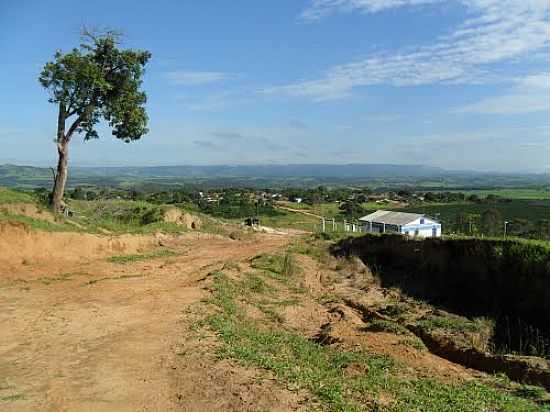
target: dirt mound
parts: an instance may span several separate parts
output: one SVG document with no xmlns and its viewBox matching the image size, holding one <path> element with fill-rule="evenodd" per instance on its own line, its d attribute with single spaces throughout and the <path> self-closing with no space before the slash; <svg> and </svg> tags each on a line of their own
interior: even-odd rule
<svg viewBox="0 0 550 412">
<path fill-rule="evenodd" d="M 19 215 L 22 215 L 36 219 L 44 220 L 50 222 L 55 222 L 55 217 L 51 212 L 44 210 L 31 203 L 11 203 L 7 204 L 0 204 L 0 212 Z"/>
<path fill-rule="evenodd" d="M 191 214 L 182 212 L 181 210 L 175 208 L 171 208 L 166 211 L 164 215 L 164 221 L 168 223 L 174 223 L 178 225 L 184 226 L 189 229 L 197 230 L 201 228 L 202 223 L 200 218 Z"/>
<path fill-rule="evenodd" d="M 17 222 L 0 222 L 0 275 L 7 275 L 11 272 L 10 268 L 20 268 L 21 264 L 28 265 L 39 265 L 46 262 L 50 264 L 54 261 L 63 262 L 77 262 L 83 259 L 98 258 L 115 254 L 126 253 L 138 253 L 157 245 L 160 241 L 156 237 L 127 235 L 117 236 L 106 236 L 76 233 L 31 231 L 27 225 Z"/>
</svg>

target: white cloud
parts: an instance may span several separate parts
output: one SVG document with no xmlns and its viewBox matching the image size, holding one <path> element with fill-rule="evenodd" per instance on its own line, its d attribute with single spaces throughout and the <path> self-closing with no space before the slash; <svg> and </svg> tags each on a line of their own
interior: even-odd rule
<svg viewBox="0 0 550 412">
<path fill-rule="evenodd" d="M 454 110 L 455 113 L 467 113 L 490 114 L 506 115 L 513 114 L 522 114 L 536 112 L 550 111 L 550 73 L 542 73 L 540 74 L 532 75 L 522 78 L 517 81 L 517 86 L 510 92 L 504 95 L 488 98 L 467 106 Z"/>
<path fill-rule="evenodd" d="M 351 12 L 355 10 L 359 10 L 366 13 L 375 13 L 387 9 L 407 6 L 411 6 L 431 4 L 441 2 L 446 0 L 313 0 L 308 8 L 301 13 L 300 18 L 307 21 L 311 21 L 318 20 L 331 14 Z"/>
<path fill-rule="evenodd" d="M 438 83 L 453 84 L 481 84 L 506 80 L 492 71 L 492 64 L 515 61 L 533 53 L 545 52 L 550 46 L 550 0 L 446 0 L 460 3 L 468 10 L 468 17 L 461 25 L 449 33 L 438 38 L 433 44 L 401 50 L 395 53 L 382 53 L 349 63 L 335 66 L 329 69 L 321 78 L 266 88 L 261 93 L 283 95 L 308 98 L 315 101 L 323 101 L 348 97 L 356 87 L 383 84 L 398 86 L 412 86 Z M 375 13 L 385 9 L 433 3 L 441 3 L 445 1 L 427 0 L 314 0 L 309 8 L 302 13 L 302 17 L 314 20 L 335 13 L 355 10 L 366 13 Z"/>
<path fill-rule="evenodd" d="M 181 71 L 173 71 L 165 73 L 165 77 L 174 84 L 178 85 L 191 86 L 203 85 L 218 82 L 226 79 L 229 77 L 227 74 L 220 72 L 203 72 Z"/>
</svg>

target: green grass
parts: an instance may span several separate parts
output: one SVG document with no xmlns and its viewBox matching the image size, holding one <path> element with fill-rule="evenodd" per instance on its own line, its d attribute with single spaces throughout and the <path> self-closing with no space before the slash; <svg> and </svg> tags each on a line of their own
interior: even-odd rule
<svg viewBox="0 0 550 412">
<path fill-rule="evenodd" d="M 299 213 L 291 212 L 280 210 L 281 214 L 276 216 L 260 216 L 260 225 L 277 228 L 289 228 L 308 231 L 314 231 L 320 224 L 320 220 L 317 218 Z"/>
<path fill-rule="evenodd" d="M 26 395 L 18 393 L 20 394 L 7 395 L 5 396 L 0 395 L 0 401 L 4 401 L 7 402 L 11 401 L 24 400 Z"/>
<path fill-rule="evenodd" d="M 392 333 L 398 335 L 410 335 L 411 333 L 403 326 L 396 322 L 389 321 L 378 319 L 374 319 L 369 321 L 367 328 L 368 331 L 377 332 L 385 332 Z"/>
<path fill-rule="evenodd" d="M 20 191 L 10 189 L 0 188 L 0 204 L 5 203 L 34 203 L 37 201 L 31 194 Z"/>
<path fill-rule="evenodd" d="M 460 191 L 467 195 L 471 195 L 473 194 L 478 196 L 484 198 L 490 195 L 495 195 L 505 199 L 539 200 L 550 199 L 550 189 L 534 189 L 514 188 L 509 189 L 503 189 L 481 190 L 472 190 Z"/>
<path fill-rule="evenodd" d="M 431 315 L 419 321 L 419 325 L 429 330 L 440 329 L 446 330 L 452 332 L 483 332 L 488 327 L 487 323 L 488 322 L 481 318 L 473 320 L 470 320 L 466 318 L 455 316 L 441 316 Z"/>
<path fill-rule="evenodd" d="M 499 210 L 503 218 L 508 220 L 517 219 L 526 219 L 533 222 L 543 219 L 550 219 L 550 202 L 526 200 L 514 200 L 509 202 L 473 203 L 466 202 L 443 204 L 426 204 L 416 205 L 401 209 L 402 211 L 407 212 L 422 213 L 430 216 L 437 217 L 446 225 L 454 225 L 457 215 L 462 214 L 480 216 L 485 210 L 493 208 Z"/>
<path fill-rule="evenodd" d="M 153 252 L 142 254 L 118 255 L 109 257 L 107 260 L 112 263 L 123 264 L 135 263 L 136 262 L 153 259 L 164 258 L 174 256 L 178 254 L 172 250 L 168 249 L 160 249 Z"/>
<path fill-rule="evenodd" d="M 362 351 L 349 351 L 329 346 L 322 346 L 296 333 L 274 324 L 261 323 L 248 318 L 237 300 L 242 298 L 242 284 L 231 280 L 218 271 L 214 275 L 213 296 L 209 303 L 216 307 L 218 313 L 208 316 L 204 324 L 215 331 L 222 344 L 217 353 L 218 357 L 238 360 L 244 364 L 259 367 L 272 373 L 280 383 L 286 386 L 309 391 L 326 410 L 335 411 L 435 411 L 439 412 L 464 411 L 494 411 L 511 412 L 550 411 L 549 407 L 541 406 L 527 400 L 502 392 L 476 381 L 471 381 L 461 384 L 447 384 L 431 379 L 408 376 L 402 366 L 386 357 L 375 356 Z M 348 373 L 349 369 L 362 373 Z"/>
<path fill-rule="evenodd" d="M 60 221 L 55 223 L 40 219 L 37 219 L 26 216 L 2 212 L 0 210 L 0 221 L 4 221 L 19 222 L 24 224 L 31 229 L 38 230 L 54 232 L 81 232 L 86 231 L 78 227 L 65 222 L 64 220 L 60 218 Z"/>
<path fill-rule="evenodd" d="M 251 266 L 256 269 L 259 269 L 270 273 L 274 277 L 280 280 L 288 280 L 299 273 L 300 270 L 291 252 L 287 252 L 282 255 L 275 255 L 265 254 L 254 257 L 251 262 Z"/>
</svg>

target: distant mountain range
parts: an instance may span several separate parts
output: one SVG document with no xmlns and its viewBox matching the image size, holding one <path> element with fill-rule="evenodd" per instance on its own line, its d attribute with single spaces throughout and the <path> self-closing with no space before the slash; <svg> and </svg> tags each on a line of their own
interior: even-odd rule
<svg viewBox="0 0 550 412">
<path fill-rule="evenodd" d="M 363 184 L 392 185 L 402 184 L 409 185 L 419 184 L 450 187 L 459 186 L 476 186 L 501 185 L 550 184 L 550 177 L 546 175 L 517 175 L 493 174 L 465 171 L 461 172 L 451 171 L 436 167 L 417 165 L 371 164 L 291 164 L 287 165 L 246 165 L 184 166 L 130 167 L 71 167 L 70 172 L 69 184 L 120 185 L 158 184 L 165 185 L 188 183 L 207 184 L 214 186 L 241 185 L 257 186 L 280 185 L 344 184 L 353 185 Z M 50 169 L 30 166 L 0 165 L 0 186 L 23 186 L 30 187 L 50 185 L 52 181 L 52 173 Z"/>
</svg>

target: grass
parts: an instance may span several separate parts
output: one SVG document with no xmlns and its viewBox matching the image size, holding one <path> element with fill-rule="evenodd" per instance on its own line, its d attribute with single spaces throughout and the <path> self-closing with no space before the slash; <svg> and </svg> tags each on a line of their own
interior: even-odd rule
<svg viewBox="0 0 550 412">
<path fill-rule="evenodd" d="M 203 323 L 216 332 L 222 344 L 217 353 L 218 358 L 235 359 L 245 364 L 261 368 L 272 373 L 281 384 L 310 392 L 327 411 L 358 411 L 362 410 L 446 412 L 457 411 L 550 411 L 549 407 L 538 405 L 530 401 L 502 392 L 476 381 L 470 381 L 460 384 L 447 384 L 431 379 L 408 376 L 402 366 L 386 357 L 375 356 L 359 350 L 349 351 L 329 346 L 322 346 L 292 331 L 286 330 L 276 323 L 257 322 L 247 317 L 244 308 L 237 302 L 243 298 L 243 283 L 231 280 L 221 272 L 214 273 L 213 296 L 209 303 L 217 309 L 216 313 L 207 317 Z M 350 370 L 362 372 L 350 374 Z"/>
<path fill-rule="evenodd" d="M 36 199 L 32 195 L 28 193 L 11 189 L 0 188 L 0 204 L 5 203 L 35 203 Z"/>
<path fill-rule="evenodd" d="M 385 332 L 392 333 L 398 335 L 410 335 L 411 333 L 403 326 L 396 322 L 389 321 L 378 319 L 374 319 L 370 321 L 367 327 L 367 331 L 380 332 Z"/>
<path fill-rule="evenodd" d="M 0 401 L 6 401 L 6 402 L 10 401 L 14 401 L 21 400 L 25 399 L 25 395 L 20 393 L 16 394 L 3 396 L 0 395 Z"/>
<path fill-rule="evenodd" d="M 472 321 L 466 318 L 455 316 L 441 316 L 431 315 L 419 321 L 419 325 L 429 330 L 440 329 L 447 330 L 453 332 L 479 332 L 483 331 L 484 325 L 483 321 L 480 320 Z"/>
<path fill-rule="evenodd" d="M 467 195 L 471 195 L 473 194 L 478 196 L 484 198 L 490 195 L 495 195 L 507 199 L 537 200 L 550 199 L 550 189 L 533 189 L 513 188 L 511 189 L 503 189 L 481 190 L 471 190 L 461 191 Z"/>
<path fill-rule="evenodd" d="M 15 214 L 3 212 L 0 211 L 0 221 L 6 221 L 23 223 L 28 227 L 35 230 L 39 230 L 53 232 L 84 232 L 85 230 L 74 225 L 69 224 L 62 219 L 55 223 L 40 219 L 37 219 L 26 216 Z"/>
<path fill-rule="evenodd" d="M 260 216 L 260 224 L 264 226 L 279 228 L 289 228 L 310 231 L 314 231 L 320 226 L 320 220 L 312 216 L 305 215 L 300 213 L 290 212 L 283 210 L 278 210 L 282 213 L 276 216 Z"/>
<path fill-rule="evenodd" d="M 118 255 L 109 257 L 107 260 L 112 263 L 123 264 L 135 263 L 140 261 L 161 258 L 170 257 L 178 254 L 172 250 L 168 249 L 160 249 L 153 252 L 142 254 Z"/>
<path fill-rule="evenodd" d="M 545 201 L 521 200 L 517 200 L 505 201 L 476 203 L 466 202 L 462 202 L 443 204 L 424 204 L 416 205 L 401 209 L 401 211 L 428 214 L 426 215 L 437 217 L 441 220 L 444 225 L 449 226 L 454 225 L 456 217 L 460 214 L 480 216 L 485 210 L 493 208 L 497 209 L 501 214 L 503 218 L 508 220 L 517 219 L 526 219 L 533 222 L 544 219 L 550 219 L 550 202 Z"/>
<path fill-rule="evenodd" d="M 265 254 L 254 257 L 251 262 L 251 266 L 256 269 L 260 269 L 269 273 L 274 277 L 280 280 L 287 280 L 299 273 L 300 269 L 297 264 L 291 252 L 287 252 L 282 255 L 273 255 Z"/>
</svg>

